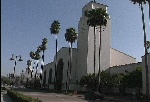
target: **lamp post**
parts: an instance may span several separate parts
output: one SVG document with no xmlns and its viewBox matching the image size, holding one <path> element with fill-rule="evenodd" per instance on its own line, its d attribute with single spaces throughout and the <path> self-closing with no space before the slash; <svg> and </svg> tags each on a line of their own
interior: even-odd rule
<svg viewBox="0 0 150 102">
<path fill-rule="evenodd" d="M 14 59 L 15 62 L 13 72 L 12 79 L 16 78 L 15 77 L 15 71 L 17 63 L 17 61 L 24 61 L 21 59 L 21 55 L 17 56 L 15 56 L 15 58 L 13 53 L 12 56 L 9 60 L 13 61 Z M 18 58 L 19 58 L 19 59 L 18 60 Z M 14 83 L 13 82 L 13 84 L 14 84 Z M 12 86 L 13 88 L 13 85 Z"/>
</svg>

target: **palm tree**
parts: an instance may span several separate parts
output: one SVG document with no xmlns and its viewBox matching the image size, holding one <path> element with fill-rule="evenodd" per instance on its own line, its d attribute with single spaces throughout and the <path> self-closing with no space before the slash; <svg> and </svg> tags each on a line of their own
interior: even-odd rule
<svg viewBox="0 0 150 102">
<path fill-rule="evenodd" d="M 144 3 L 145 5 L 147 1 L 149 5 L 149 21 L 150 19 L 150 0 L 132 0 L 130 1 L 134 3 L 134 4 L 138 3 L 139 4 Z"/>
<path fill-rule="evenodd" d="M 57 65 L 57 34 L 59 34 L 60 29 L 60 25 L 59 21 L 56 20 L 55 19 L 51 25 L 51 29 L 50 27 L 51 34 L 54 34 L 56 39 L 56 55 L 55 68 L 55 73 L 54 82 L 56 82 L 56 78 L 57 72 L 56 73 L 57 69 L 56 71 Z"/>
<path fill-rule="evenodd" d="M 130 0 L 131 2 L 135 4 L 138 3 L 141 9 L 142 15 L 143 31 L 144 33 L 144 40 L 145 54 L 145 62 L 146 76 L 146 94 L 149 95 L 149 83 L 148 70 L 148 64 L 147 57 L 148 51 L 147 53 L 146 39 L 146 35 L 145 24 L 144 15 L 143 4 L 145 4 L 147 0 Z"/>
<path fill-rule="evenodd" d="M 36 62 L 36 67 L 35 78 L 36 80 L 36 76 L 38 67 L 38 62 L 41 57 L 39 53 L 40 53 L 41 50 L 40 49 L 36 49 L 38 50 L 34 53 L 32 50 L 30 53 L 30 57 L 35 60 L 36 60 L 37 64 Z"/>
<path fill-rule="evenodd" d="M 33 64 L 32 63 L 33 70 L 31 72 L 31 77 L 32 79 L 32 75 L 34 68 L 35 61 L 34 60 L 34 52 L 31 51 L 29 54 L 32 60 Z"/>
<path fill-rule="evenodd" d="M 31 65 L 31 60 L 29 60 L 27 61 L 28 69 L 28 74 L 29 75 L 30 72 L 31 74 L 31 67 L 30 69 Z M 28 76 L 27 77 L 27 83 L 28 85 L 29 76 Z M 31 88 L 31 83 L 30 86 Z"/>
<path fill-rule="evenodd" d="M 91 9 L 93 10 L 87 12 L 86 16 L 88 17 L 87 23 L 88 25 L 93 27 L 94 29 L 94 84 L 95 88 L 94 86 L 94 92 L 96 90 L 96 86 L 95 75 L 95 59 L 96 61 L 95 55 L 96 57 L 95 53 L 96 45 L 96 40 L 95 29 L 97 25 L 97 17 L 96 19 L 97 13 L 95 9 Z"/>
<path fill-rule="evenodd" d="M 107 14 L 105 9 L 99 8 L 97 10 L 96 8 L 97 16 L 97 23 L 99 24 L 97 24 L 100 28 L 100 34 L 99 38 L 100 36 L 99 40 L 100 38 L 99 51 L 99 73 L 98 71 L 99 75 L 98 73 L 99 79 L 99 84 L 98 82 L 99 91 L 100 93 L 100 68 L 101 70 L 100 66 L 101 54 L 101 50 L 102 38 L 101 40 L 102 27 L 105 26 L 106 27 L 108 16 L 108 14 Z"/>
<path fill-rule="evenodd" d="M 68 42 L 70 46 L 69 47 L 69 62 L 70 62 L 68 67 L 67 74 L 67 80 L 68 78 L 66 89 L 66 94 L 69 89 L 71 79 L 71 75 L 72 63 L 72 45 L 77 39 L 77 34 L 74 28 L 70 27 L 71 28 L 66 29 L 65 38 L 67 42 Z M 68 76 L 68 74 L 69 74 L 69 75 Z"/>
<path fill-rule="evenodd" d="M 45 39 L 41 39 L 43 40 L 42 44 L 39 48 L 42 52 L 43 50 L 42 57 L 42 61 L 43 61 L 41 65 L 41 69 L 43 72 L 44 64 L 44 52 L 47 48 L 47 42 L 48 42 L 46 38 L 43 38 Z M 42 72 L 40 75 L 40 79 L 42 80 Z"/>
</svg>

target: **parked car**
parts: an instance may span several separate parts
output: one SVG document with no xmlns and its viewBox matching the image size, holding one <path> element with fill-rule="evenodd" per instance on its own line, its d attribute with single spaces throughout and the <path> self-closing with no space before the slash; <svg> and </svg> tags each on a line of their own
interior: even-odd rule
<svg viewBox="0 0 150 102">
<path fill-rule="evenodd" d="M 85 99 L 95 99 L 93 100 L 98 99 L 103 100 L 104 98 L 103 94 L 101 94 L 98 92 L 90 92 L 84 95 Z"/>
</svg>

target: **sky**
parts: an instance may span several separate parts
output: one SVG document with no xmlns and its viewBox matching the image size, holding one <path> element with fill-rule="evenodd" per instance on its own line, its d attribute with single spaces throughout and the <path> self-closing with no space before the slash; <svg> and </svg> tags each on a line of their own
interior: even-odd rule
<svg viewBox="0 0 150 102">
<path fill-rule="evenodd" d="M 45 64 L 51 63 L 54 59 L 55 51 L 55 36 L 50 34 L 50 28 L 51 24 L 54 20 L 58 20 L 60 22 L 61 26 L 60 32 L 58 36 L 58 50 L 62 47 L 69 47 L 68 43 L 65 41 L 64 36 L 66 29 L 70 27 L 74 27 L 78 33 L 78 25 L 82 12 L 82 7 L 92 0 L 1 0 L 1 75 L 6 75 L 13 72 L 14 62 L 9 60 L 13 53 L 16 56 L 21 55 L 23 60 L 22 62 L 17 62 L 16 69 L 16 74 L 21 73 L 21 70 L 25 70 L 27 67 L 27 60 L 31 59 L 29 55 L 30 51 L 36 51 L 37 48 L 42 42 L 43 37 L 48 39 L 47 51 L 46 49 L 45 53 Z M 108 5 L 108 12 L 111 18 L 111 46 L 116 49 L 129 55 L 135 57 L 137 62 L 141 62 L 141 58 L 144 54 L 144 45 L 142 25 L 141 13 L 140 9 L 138 5 L 134 5 L 128 0 L 96 0 L 96 2 L 101 3 Z M 150 40 L 150 28 L 148 14 L 148 4 L 144 6 L 145 20 L 146 26 L 147 40 Z M 72 47 L 76 47 L 76 42 Z"/>
</svg>

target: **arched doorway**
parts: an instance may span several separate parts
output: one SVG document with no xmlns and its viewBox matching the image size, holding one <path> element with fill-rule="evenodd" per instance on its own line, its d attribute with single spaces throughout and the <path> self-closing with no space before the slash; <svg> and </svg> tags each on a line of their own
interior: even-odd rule
<svg viewBox="0 0 150 102">
<path fill-rule="evenodd" d="M 44 72 L 43 85 L 42 85 L 45 89 L 46 85 L 46 69 Z"/>
<path fill-rule="evenodd" d="M 64 65 L 63 60 L 64 59 L 60 58 L 57 65 L 57 69 L 56 82 L 55 87 L 58 92 L 60 92 L 62 90 L 62 86 L 63 74 L 63 67 Z"/>
<path fill-rule="evenodd" d="M 52 68 L 50 68 L 49 72 L 48 85 L 48 90 L 49 88 L 49 87 L 52 82 Z"/>
</svg>

